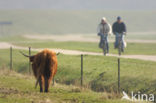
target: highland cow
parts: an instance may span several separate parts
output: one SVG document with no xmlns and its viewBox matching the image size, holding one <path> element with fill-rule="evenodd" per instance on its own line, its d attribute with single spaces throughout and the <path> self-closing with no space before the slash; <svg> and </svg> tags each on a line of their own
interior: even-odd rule
<svg viewBox="0 0 156 103">
<path fill-rule="evenodd" d="M 40 93 L 41 91 L 42 93 L 44 88 L 44 92 L 48 92 L 49 91 L 49 87 L 50 83 L 54 77 L 57 71 L 57 60 L 56 53 L 50 50 L 46 49 L 44 49 L 44 50 L 40 52 L 35 55 L 31 56 L 28 56 L 22 53 L 24 56 L 29 57 L 30 61 L 32 64 L 32 68 L 34 75 L 37 80 L 36 85 L 36 87 L 39 81 L 40 91 Z"/>
</svg>

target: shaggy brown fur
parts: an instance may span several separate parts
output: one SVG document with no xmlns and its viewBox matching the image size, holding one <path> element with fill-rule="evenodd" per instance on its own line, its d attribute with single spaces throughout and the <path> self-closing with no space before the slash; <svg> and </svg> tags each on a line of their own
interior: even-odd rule
<svg viewBox="0 0 156 103">
<path fill-rule="evenodd" d="M 43 92 L 43 88 L 44 88 L 44 91 L 47 92 L 48 92 L 49 87 L 50 83 L 52 80 L 52 79 L 55 75 L 57 71 L 57 60 L 56 53 L 47 49 L 44 49 L 44 50 L 40 52 L 33 56 L 29 57 L 30 60 L 32 64 L 32 68 L 34 75 L 39 83 L 40 87 L 40 92 Z"/>
</svg>

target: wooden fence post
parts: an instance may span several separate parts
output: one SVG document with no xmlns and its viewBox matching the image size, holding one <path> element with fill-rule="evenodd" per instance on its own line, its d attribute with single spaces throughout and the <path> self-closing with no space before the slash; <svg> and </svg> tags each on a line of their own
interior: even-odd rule
<svg viewBox="0 0 156 103">
<path fill-rule="evenodd" d="M 81 54 L 81 86 L 83 86 L 83 54 Z"/>
<path fill-rule="evenodd" d="M 118 58 L 118 91 L 120 94 L 120 58 Z"/>
<path fill-rule="evenodd" d="M 10 70 L 12 70 L 12 63 L 13 65 L 12 60 L 12 47 L 10 47 Z"/>
<path fill-rule="evenodd" d="M 29 74 L 31 74 L 31 64 L 29 59 Z M 29 47 L 29 56 L 31 56 L 31 47 Z"/>
</svg>

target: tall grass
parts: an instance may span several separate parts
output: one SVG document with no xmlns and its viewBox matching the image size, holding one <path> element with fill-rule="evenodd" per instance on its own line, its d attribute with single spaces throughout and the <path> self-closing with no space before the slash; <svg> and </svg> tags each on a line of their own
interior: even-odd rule
<svg viewBox="0 0 156 103">
<path fill-rule="evenodd" d="M 50 92 L 48 93 L 39 93 L 39 88 L 35 89 L 34 88 L 35 79 L 31 76 L 29 75 L 23 75 L 6 69 L 4 70 L 0 70 L 0 103 L 52 103 L 64 103 L 62 102 L 69 103 L 130 103 L 127 101 L 121 101 L 120 99 L 121 95 L 112 93 L 105 93 L 107 92 L 100 93 L 94 92 L 90 90 L 85 88 L 81 88 L 76 86 L 70 85 L 64 85 L 56 83 L 55 84 L 55 85 L 50 88 Z"/>
<path fill-rule="evenodd" d="M 100 91 L 115 92 L 117 91 L 117 58 L 113 57 L 93 56 L 84 56 L 84 87 L 86 87 L 92 89 L 92 90 L 102 92 Z M 133 91 L 140 91 L 144 93 L 155 93 L 155 83 L 156 79 L 155 75 L 156 69 L 155 70 L 156 64 L 155 62 L 146 61 L 131 59 L 121 59 L 121 90 L 124 90 L 128 92 Z M 74 56 L 64 55 L 62 54 L 58 56 L 58 71 L 55 77 L 55 82 L 70 85 L 80 85 L 80 56 Z M 23 73 L 28 73 L 28 59 L 22 56 L 18 51 L 19 50 L 14 50 L 13 55 L 13 69 L 18 72 Z M 8 57 L 9 51 L 7 50 L 0 50 L 1 55 L 0 58 L 0 67 L 4 67 L 5 66 L 9 68 L 9 55 Z M 31 53 L 35 55 L 35 52 Z"/>
</svg>

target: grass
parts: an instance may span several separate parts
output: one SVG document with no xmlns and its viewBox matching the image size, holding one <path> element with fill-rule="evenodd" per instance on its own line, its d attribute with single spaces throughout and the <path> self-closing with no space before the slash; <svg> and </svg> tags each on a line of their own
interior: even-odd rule
<svg viewBox="0 0 156 103">
<path fill-rule="evenodd" d="M 117 58 L 115 57 L 92 56 L 84 56 L 84 87 L 91 89 L 95 91 L 99 91 L 116 92 L 117 90 Z M 155 93 L 156 95 L 155 88 L 156 79 L 155 75 L 156 69 L 155 70 L 156 64 L 155 62 L 138 60 L 132 59 L 121 59 L 121 90 L 124 90 L 128 92 L 132 91 L 136 92 L 139 91 L 143 93 Z M 58 83 L 70 85 L 75 85 L 79 86 L 80 84 L 80 56 L 76 56 L 62 55 L 62 54 L 58 56 L 58 71 L 55 80 Z M 26 74 L 27 72 L 28 74 L 28 59 L 22 56 L 18 51 L 19 50 L 14 50 L 13 53 L 13 69 L 18 72 Z M 5 68 L 5 67 L 9 68 L 9 55 L 8 57 L 9 51 L 7 50 L 0 50 L 0 54 L 2 54 L 0 57 L 0 63 L 1 67 L 0 68 Z M 31 53 L 34 54 L 35 52 Z"/>
<path fill-rule="evenodd" d="M 118 90 L 117 89 L 117 58 L 112 57 L 92 56 L 85 56 L 84 59 L 84 84 L 86 87 L 90 87 L 92 90 L 99 91 L 106 91 L 110 92 Z M 155 82 L 155 72 L 154 74 L 156 64 L 154 63 L 156 62 L 150 62 L 138 60 L 128 59 L 121 59 L 121 90 L 130 91 L 139 91 L 148 93 L 149 91 L 155 92 L 154 88 Z M 80 57 L 78 56 L 71 56 L 61 55 L 63 56 L 58 56 L 59 64 L 58 74 L 56 76 L 56 80 L 59 82 L 69 84 L 79 84 L 80 80 Z M 153 87 L 153 91 L 152 90 Z"/>
<path fill-rule="evenodd" d="M 19 35 L 14 35 L 16 36 L 0 36 L 0 42 L 4 42 L 15 43 L 13 42 L 17 43 L 18 41 L 18 43 L 23 42 L 34 42 L 34 40 L 33 39 L 29 39 L 25 38 L 24 37 Z M 35 40 L 35 42 L 38 42 L 40 40 Z"/>
<path fill-rule="evenodd" d="M 12 54 L 13 52 L 12 58 L 13 56 L 12 62 L 13 60 L 13 70 L 17 72 L 23 73 L 27 73 L 29 70 L 28 69 L 29 61 L 28 63 L 29 60 L 27 58 L 20 54 L 19 50 L 20 52 L 20 50 L 13 49 L 13 50 Z M 1 68 L 10 68 L 10 61 L 9 63 L 10 59 L 9 49 L 5 50 L 0 50 L 0 54 L 1 54 L 0 59 L 1 63 L 0 61 Z M 32 53 L 34 53 L 33 51 Z"/>
<path fill-rule="evenodd" d="M 59 42 L 47 40 L 42 40 L 38 41 L 40 40 L 27 39 L 20 37 L 21 39 L 20 41 L 17 37 L 15 40 L 9 41 L 10 42 L 16 45 L 28 47 L 30 46 L 34 48 L 57 48 L 73 50 L 87 51 L 92 52 L 102 52 L 102 50 L 98 47 L 98 43 L 86 42 Z M 156 55 L 156 47 L 155 45 L 156 43 L 128 43 L 127 49 L 126 47 L 125 49 L 125 53 L 124 51 L 123 55 L 130 54 L 130 55 L 133 54 L 142 55 L 140 54 L 145 55 Z M 114 44 L 112 43 L 110 43 L 110 53 L 116 54 L 118 53 L 117 49 L 114 49 Z"/>
<path fill-rule="evenodd" d="M 23 38 L 25 37 L 21 36 L 15 35 L 17 36 L 5 36 L 0 38 L 0 42 L 7 42 L 20 46 L 30 47 L 37 48 L 59 48 L 63 49 L 76 50 L 92 52 L 102 52 L 102 50 L 98 47 L 98 43 L 86 42 L 71 42 L 73 41 L 65 42 L 58 42 L 50 40 L 38 40 Z M 123 54 L 124 55 L 128 54 L 127 55 L 131 54 L 130 55 L 134 54 L 139 55 L 156 55 L 156 47 L 155 45 L 156 43 L 128 43 L 128 45 Z M 110 53 L 117 54 L 118 54 L 118 52 L 114 47 L 113 43 L 110 43 Z"/>
<path fill-rule="evenodd" d="M 34 85 L 35 79 L 30 76 L 26 75 L 22 75 L 5 69 L 4 70 L 0 70 L 0 75 L 1 73 L 0 80 L 0 103 L 52 103 L 76 103 L 131 103 L 127 101 L 121 101 L 119 97 L 121 96 L 119 95 L 118 97 L 117 94 L 105 93 L 106 92 L 100 93 L 94 92 L 87 89 L 82 89 L 78 87 L 70 85 L 70 86 L 55 84 L 55 86 L 51 87 L 49 93 L 39 93 L 39 88 L 35 89 L 34 90 Z"/>
</svg>

